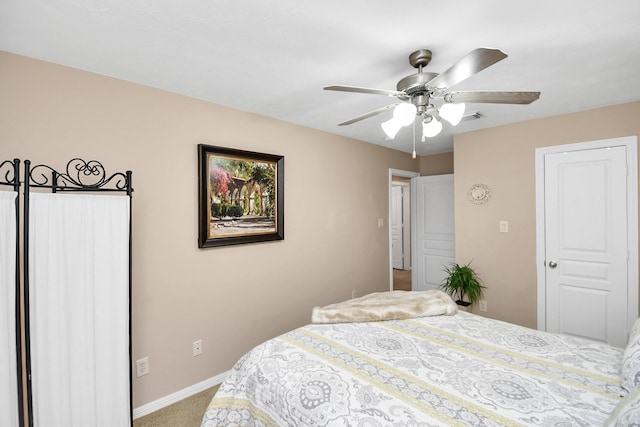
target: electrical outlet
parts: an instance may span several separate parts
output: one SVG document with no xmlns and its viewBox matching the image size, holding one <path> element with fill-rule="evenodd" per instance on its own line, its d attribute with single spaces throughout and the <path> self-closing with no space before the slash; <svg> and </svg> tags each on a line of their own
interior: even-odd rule
<svg viewBox="0 0 640 427">
<path fill-rule="evenodd" d="M 508 233 L 509 231 L 509 225 L 508 221 L 504 220 L 501 220 L 499 223 L 499 228 L 500 232 L 504 233 Z"/>
<path fill-rule="evenodd" d="M 149 374 L 149 362 L 148 357 L 144 357 L 144 358 L 136 360 L 137 376 L 138 377 L 140 377 Z"/>
<path fill-rule="evenodd" d="M 485 300 L 480 300 L 479 303 L 479 310 L 482 312 L 486 312 L 487 310 L 487 301 Z"/>
<path fill-rule="evenodd" d="M 352 294 L 351 297 L 352 299 L 356 298 L 356 290 L 354 290 L 356 289 L 352 290 Z"/>
<path fill-rule="evenodd" d="M 198 340 L 193 342 L 193 357 L 198 356 L 202 354 L 202 340 Z"/>
</svg>

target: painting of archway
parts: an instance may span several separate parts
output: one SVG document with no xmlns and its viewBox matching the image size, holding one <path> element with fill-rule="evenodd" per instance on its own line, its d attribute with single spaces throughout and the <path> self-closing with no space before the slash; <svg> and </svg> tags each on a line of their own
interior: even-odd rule
<svg viewBox="0 0 640 427">
<path fill-rule="evenodd" d="M 283 213 L 284 193 L 283 185 L 284 169 L 284 156 L 259 153 L 201 144 L 198 145 L 199 177 L 199 248 L 284 239 L 284 217 Z"/>
</svg>

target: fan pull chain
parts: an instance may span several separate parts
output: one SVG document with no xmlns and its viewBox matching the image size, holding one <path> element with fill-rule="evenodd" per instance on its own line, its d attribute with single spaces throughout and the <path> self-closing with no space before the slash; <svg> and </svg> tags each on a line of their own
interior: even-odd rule
<svg viewBox="0 0 640 427">
<path fill-rule="evenodd" d="M 412 158 L 415 159 L 416 157 L 416 152 L 415 148 L 416 140 L 416 120 L 414 120 L 413 123 L 413 145 Z"/>
</svg>

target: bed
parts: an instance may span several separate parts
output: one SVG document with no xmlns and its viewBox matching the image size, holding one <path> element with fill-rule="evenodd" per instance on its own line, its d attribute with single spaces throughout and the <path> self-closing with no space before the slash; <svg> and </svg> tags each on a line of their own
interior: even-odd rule
<svg viewBox="0 0 640 427">
<path fill-rule="evenodd" d="M 460 311 L 454 309 L 444 313 L 413 316 L 393 320 L 357 321 L 340 320 L 336 323 L 312 323 L 260 344 L 242 357 L 232 369 L 212 400 L 203 418 L 202 426 L 432 426 L 438 425 L 501 426 L 521 425 L 552 426 L 597 426 L 612 425 L 627 426 L 640 422 L 640 326 L 637 321 L 626 349 L 574 337 L 551 334 Z"/>
</svg>

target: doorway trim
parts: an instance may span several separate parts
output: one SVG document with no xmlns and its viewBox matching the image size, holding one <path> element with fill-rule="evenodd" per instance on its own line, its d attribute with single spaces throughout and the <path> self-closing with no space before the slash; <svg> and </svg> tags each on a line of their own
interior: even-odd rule
<svg viewBox="0 0 640 427">
<path fill-rule="evenodd" d="M 535 152 L 536 218 L 536 264 L 537 286 L 537 330 L 546 330 L 546 318 L 545 241 L 545 224 L 544 183 L 545 174 L 544 165 L 545 155 L 566 152 L 605 148 L 615 146 L 625 146 L 627 154 L 627 184 L 628 252 L 627 275 L 628 282 L 627 317 L 627 328 L 631 327 L 638 316 L 639 308 L 638 269 L 638 171 L 637 136 L 629 136 L 607 139 L 537 148 Z"/>
<path fill-rule="evenodd" d="M 415 172 L 411 171 L 389 168 L 388 181 L 388 218 L 387 222 L 388 234 L 389 269 L 389 290 L 393 291 L 393 265 L 392 242 L 391 230 L 392 208 L 392 193 L 393 177 L 395 176 L 408 178 L 412 178 L 420 176 L 419 172 Z M 414 187 L 413 180 L 410 185 L 411 193 L 413 193 Z M 412 227 L 410 234 L 413 240 L 414 231 Z M 414 201 L 411 198 L 410 203 L 413 206 Z"/>
</svg>

